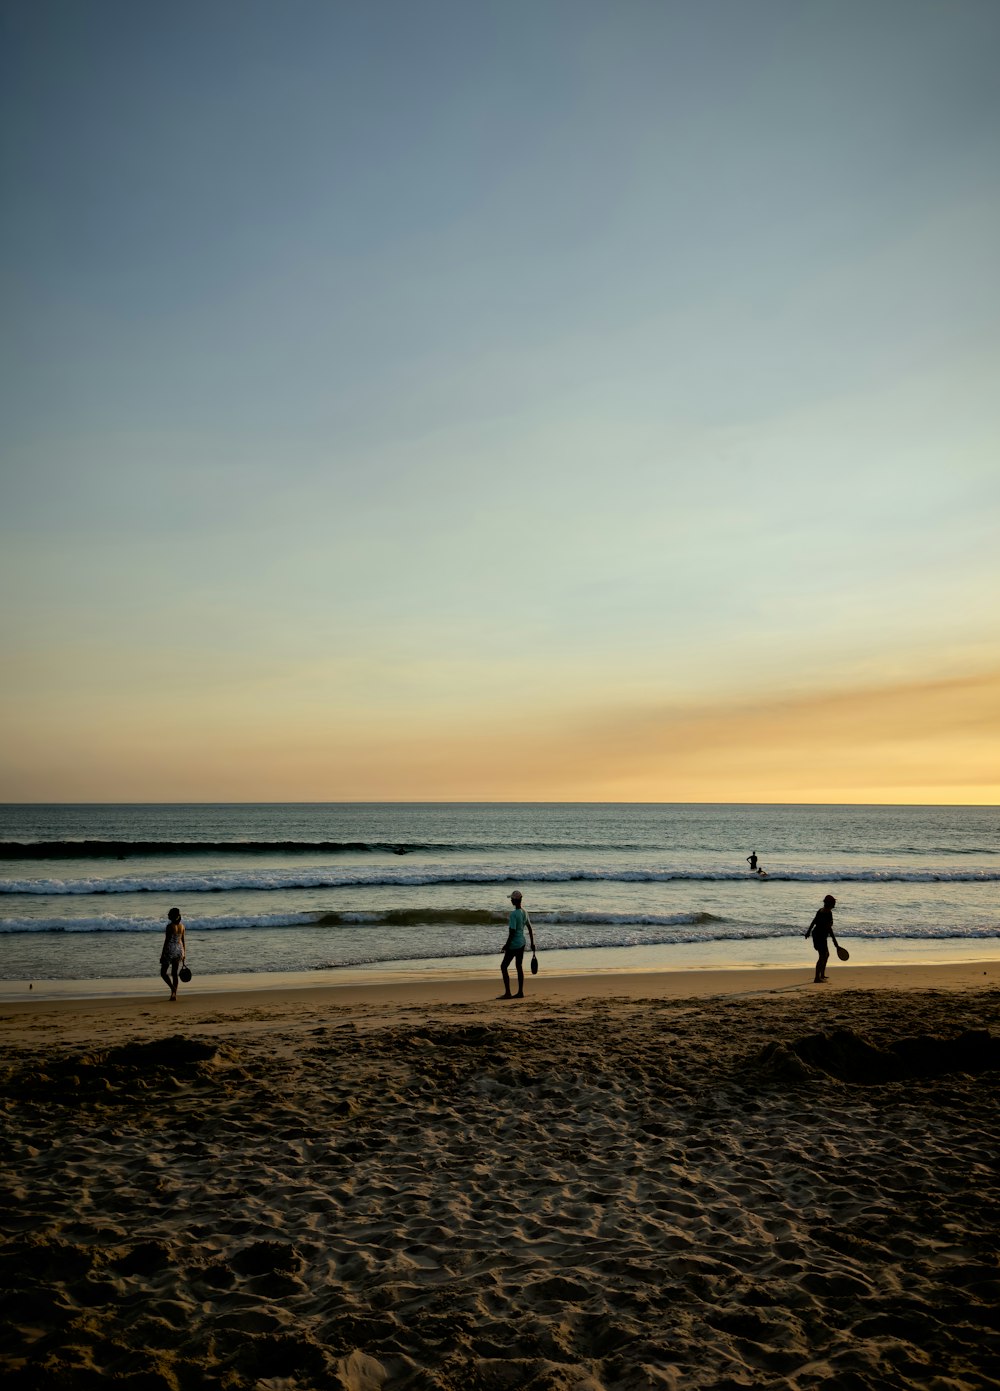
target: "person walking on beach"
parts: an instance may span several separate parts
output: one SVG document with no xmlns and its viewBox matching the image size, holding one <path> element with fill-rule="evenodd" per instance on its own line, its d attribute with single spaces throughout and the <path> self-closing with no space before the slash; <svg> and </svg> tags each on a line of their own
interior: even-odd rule
<svg viewBox="0 0 1000 1391">
<path fill-rule="evenodd" d="M 826 895 L 823 901 L 823 907 L 818 910 L 804 936 L 808 938 L 811 934 L 814 947 L 817 952 L 817 959 L 814 983 L 827 982 L 826 967 L 829 957 L 829 940 L 833 941 L 835 947 L 839 946 L 833 932 L 833 917 L 832 910 L 837 902 L 832 895 Z"/>
<path fill-rule="evenodd" d="M 186 952 L 185 929 L 179 908 L 170 908 L 160 960 L 160 976 L 171 990 L 170 1001 L 177 1001 L 178 978 L 180 969 L 186 960 Z"/>
<path fill-rule="evenodd" d="M 504 983 L 504 995 L 498 998 L 507 999 L 524 997 L 524 982 L 523 959 L 525 948 L 525 928 L 530 936 L 532 952 L 536 952 L 532 926 L 526 912 L 522 907 L 522 893 L 516 889 L 510 896 L 512 909 L 509 915 L 508 935 L 501 964 L 501 971 Z M 517 964 L 518 992 L 512 996 L 508 968 L 512 960 Z"/>
<path fill-rule="evenodd" d="M 747 863 L 749 864 L 751 872 L 755 872 L 757 869 L 758 860 L 756 850 L 747 857 Z"/>
</svg>

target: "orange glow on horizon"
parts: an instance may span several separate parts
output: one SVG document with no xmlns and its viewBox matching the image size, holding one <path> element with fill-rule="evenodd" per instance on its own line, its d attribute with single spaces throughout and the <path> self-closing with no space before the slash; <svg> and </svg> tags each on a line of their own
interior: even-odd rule
<svg viewBox="0 0 1000 1391">
<path fill-rule="evenodd" d="M 90 719 L 71 732 L 21 717 L 20 737 L 12 743 L 0 796 L 7 801 L 561 801 L 872 803 L 993 805 L 1000 802 L 1000 671 L 935 682 L 913 682 L 750 701 L 576 710 L 557 716 L 470 717 L 463 723 L 426 717 L 403 722 L 394 711 L 327 721 L 319 713 L 287 719 L 165 705 L 155 716 Z"/>
</svg>

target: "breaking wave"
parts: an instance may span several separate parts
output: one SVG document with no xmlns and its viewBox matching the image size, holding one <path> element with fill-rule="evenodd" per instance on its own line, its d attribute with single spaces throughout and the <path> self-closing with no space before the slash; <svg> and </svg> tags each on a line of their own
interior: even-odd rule
<svg viewBox="0 0 1000 1391">
<path fill-rule="evenodd" d="M 695 870 L 609 867 L 605 869 L 527 869 L 522 865 L 511 864 L 467 869 L 458 874 L 443 866 L 413 872 L 402 866 L 301 869 L 277 868 L 238 871 L 160 872 L 103 877 L 16 879 L 0 885 L 0 896 L 32 895 L 36 896 L 140 894 L 145 893 L 193 894 L 244 890 L 264 892 L 297 889 L 335 889 L 355 887 L 422 887 L 436 885 L 475 885 L 520 882 L 532 885 L 591 882 L 609 884 L 746 882 L 764 887 L 767 883 L 796 882 L 824 884 L 863 883 L 1000 883 L 1000 871 L 972 870 L 863 870 L 842 872 L 830 868 L 771 873 L 760 881 L 739 870 L 710 872 Z"/>
<path fill-rule="evenodd" d="M 495 927 L 506 923 L 507 914 L 483 909 L 445 908 L 415 908 L 362 911 L 334 911 L 255 915 L 233 914 L 208 918 L 184 914 L 189 932 L 317 927 L 331 929 L 339 927 Z M 109 915 L 69 919 L 56 923 L 44 920 L 12 917 L 0 919 L 0 933 L 87 933 L 164 932 L 163 919 Z M 587 926 L 637 926 L 650 927 L 705 926 L 726 921 L 708 912 L 665 914 L 605 914 L 589 912 L 532 912 L 531 919 L 535 926 L 573 924 Z"/>
</svg>

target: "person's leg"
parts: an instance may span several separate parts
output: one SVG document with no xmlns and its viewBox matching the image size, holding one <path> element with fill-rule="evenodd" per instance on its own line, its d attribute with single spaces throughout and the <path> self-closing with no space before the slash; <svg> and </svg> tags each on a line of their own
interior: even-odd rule
<svg viewBox="0 0 1000 1391">
<path fill-rule="evenodd" d="M 523 963 L 524 949 L 522 948 L 515 952 L 516 967 L 519 987 L 516 998 L 523 998 L 524 994 L 524 978 Z"/>
<path fill-rule="evenodd" d="M 816 982 L 823 982 L 826 978 L 826 968 L 829 958 L 828 949 L 825 945 L 818 950 L 818 955 L 816 971 Z"/>
<path fill-rule="evenodd" d="M 173 959 L 171 963 L 171 994 L 170 998 L 172 1001 L 177 999 L 177 995 L 180 963 L 177 959 Z"/>
<path fill-rule="evenodd" d="M 168 963 L 165 959 L 161 959 L 161 964 L 160 975 L 167 987 L 172 989 L 170 978 L 168 972 Z"/>
<path fill-rule="evenodd" d="M 501 964 L 501 971 L 504 983 L 504 996 L 501 998 L 512 998 L 508 968 L 515 955 L 513 950 L 507 949 L 504 954 Z"/>
</svg>

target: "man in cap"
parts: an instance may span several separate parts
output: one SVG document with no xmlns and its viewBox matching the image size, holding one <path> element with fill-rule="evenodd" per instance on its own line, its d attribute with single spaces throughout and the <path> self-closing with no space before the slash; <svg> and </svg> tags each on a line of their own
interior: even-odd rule
<svg viewBox="0 0 1000 1391">
<path fill-rule="evenodd" d="M 501 971 L 504 983 L 504 995 L 498 998 L 508 999 L 524 997 L 524 984 L 523 957 L 525 949 L 525 928 L 529 935 L 533 954 L 535 950 L 533 929 L 527 914 L 522 907 L 522 895 L 520 890 L 516 890 L 509 896 L 512 904 L 512 909 L 509 916 L 508 935 L 501 964 Z M 511 960 L 516 963 L 518 982 L 518 990 L 516 995 L 512 995 L 508 970 Z"/>
</svg>

